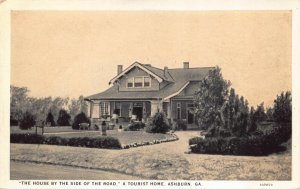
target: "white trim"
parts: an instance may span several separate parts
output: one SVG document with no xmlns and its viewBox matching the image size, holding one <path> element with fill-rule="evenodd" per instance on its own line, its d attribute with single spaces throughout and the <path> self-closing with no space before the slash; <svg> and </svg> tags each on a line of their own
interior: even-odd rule
<svg viewBox="0 0 300 189">
<path fill-rule="evenodd" d="M 152 79 L 150 75 L 148 76 L 143 76 L 143 87 L 146 88 L 151 88 L 152 84 Z M 149 86 L 145 86 L 145 78 L 149 78 L 150 79 L 149 82 Z"/>
<path fill-rule="evenodd" d="M 181 120 L 182 116 L 181 113 L 182 115 L 181 102 L 177 102 L 176 111 L 176 119 L 179 120 L 177 119 Z M 178 116 L 178 108 L 179 110 L 179 119 Z M 178 105 L 179 105 L 179 106 L 178 107 Z"/>
<path fill-rule="evenodd" d="M 134 79 L 135 81 L 134 77 L 131 77 L 131 78 L 127 78 L 126 83 L 126 88 L 134 88 Z M 132 87 L 128 87 L 128 82 L 129 84 L 128 80 L 131 80 L 132 79 Z"/>
<path fill-rule="evenodd" d="M 148 76 L 136 76 L 129 78 L 127 78 L 126 84 L 126 88 L 130 89 L 137 88 L 137 89 L 142 88 L 151 88 L 152 80 L 151 76 L 150 75 Z M 137 87 L 135 86 L 135 82 L 136 78 L 142 78 L 143 82 L 142 80 L 142 85 L 141 87 Z M 145 78 L 149 78 L 150 79 L 149 82 L 149 86 L 145 86 Z M 129 80 L 131 79 L 133 80 L 132 87 L 128 87 L 128 80 Z"/>
<path fill-rule="evenodd" d="M 119 78 L 125 74 L 134 67 L 136 67 L 136 66 L 140 68 L 141 69 L 154 77 L 161 83 L 164 80 L 158 76 L 141 65 L 137 62 L 136 62 L 130 66 L 126 69 L 111 80 L 110 80 L 109 84 L 113 83 Z"/>
<path fill-rule="evenodd" d="M 177 95 L 181 92 L 182 92 L 182 90 L 191 82 L 188 81 L 185 85 L 176 92 L 164 98 L 163 101 L 167 100 Z"/>
<path fill-rule="evenodd" d="M 135 76 L 134 79 L 134 83 L 133 87 L 136 88 L 143 88 L 144 86 L 144 81 L 143 76 Z M 137 87 L 135 86 L 136 80 L 137 78 L 138 80 L 138 78 L 142 80 L 141 84 L 143 85 Z"/>
</svg>

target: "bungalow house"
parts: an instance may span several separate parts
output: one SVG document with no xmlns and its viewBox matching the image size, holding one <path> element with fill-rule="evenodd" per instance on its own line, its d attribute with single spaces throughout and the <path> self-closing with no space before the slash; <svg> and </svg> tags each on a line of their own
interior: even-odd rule
<svg viewBox="0 0 300 189">
<path fill-rule="evenodd" d="M 198 87 L 199 81 L 206 76 L 213 67 L 189 68 L 189 62 L 183 62 L 183 68 L 169 69 L 167 66 L 162 69 L 154 67 L 149 64 L 142 64 L 137 61 L 124 70 L 122 65 L 118 65 L 117 70 L 117 75 L 109 81 L 111 87 L 100 93 L 86 97 L 85 100 L 89 102 L 89 112 L 88 114 L 92 121 L 92 124 L 103 117 L 112 117 L 118 115 L 119 121 L 126 122 L 133 118 L 144 122 L 148 117 L 152 116 L 159 111 L 164 111 L 167 116 L 172 122 L 178 120 L 186 120 L 189 125 L 195 124 L 195 117 L 193 113 L 193 96 Z"/>
</svg>

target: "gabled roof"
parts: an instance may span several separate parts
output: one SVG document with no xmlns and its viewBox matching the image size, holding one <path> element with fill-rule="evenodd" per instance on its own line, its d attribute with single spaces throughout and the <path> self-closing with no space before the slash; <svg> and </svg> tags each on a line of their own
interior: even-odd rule
<svg viewBox="0 0 300 189">
<path fill-rule="evenodd" d="M 168 71 L 167 71 L 166 75 L 164 72 L 165 71 L 159 68 L 153 67 L 152 66 L 147 64 L 143 64 L 143 66 L 147 68 L 149 70 L 165 80 L 166 81 L 173 81 L 173 80 Z"/>
<path fill-rule="evenodd" d="M 151 69 L 154 68 L 150 66 L 146 66 L 138 62 L 135 62 L 127 68 L 111 80 L 110 80 L 109 84 L 112 84 L 113 83 L 118 79 L 124 75 L 128 72 L 135 67 L 139 67 L 141 69 L 154 77 L 160 82 L 161 82 L 167 78 L 164 78 L 162 74 L 161 73 L 157 67 L 156 69 L 158 70 Z M 150 67 L 152 68 L 149 68 Z"/>
<path fill-rule="evenodd" d="M 86 99 L 93 100 L 99 99 L 103 100 L 118 99 L 162 99 L 167 100 L 167 99 L 175 96 L 181 92 L 188 85 L 190 81 L 199 81 L 208 75 L 209 71 L 215 67 L 186 68 L 168 69 L 168 75 L 164 75 L 164 70 L 147 65 L 141 64 L 136 62 L 129 67 L 131 69 L 133 65 L 137 65 L 141 66 L 150 71 L 150 72 L 163 80 L 167 81 L 168 83 L 166 86 L 158 91 L 119 91 L 117 85 L 113 85 L 108 89 L 103 92 L 86 97 Z M 128 70 L 129 72 L 128 68 L 125 70 L 125 74 Z"/>
</svg>

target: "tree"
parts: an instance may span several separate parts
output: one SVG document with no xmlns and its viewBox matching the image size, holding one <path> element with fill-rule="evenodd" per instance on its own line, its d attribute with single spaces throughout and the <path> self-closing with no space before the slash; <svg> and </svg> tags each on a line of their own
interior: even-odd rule
<svg viewBox="0 0 300 189">
<path fill-rule="evenodd" d="M 53 114 L 54 118 L 54 120 L 58 120 L 59 116 L 59 112 L 61 109 L 65 109 L 66 105 L 67 106 L 69 99 L 70 98 L 64 98 L 66 99 L 59 97 L 57 97 L 53 99 L 50 106 L 49 105 L 49 109 L 51 109 L 51 113 Z"/>
<path fill-rule="evenodd" d="M 70 120 L 71 116 L 68 114 L 66 110 L 62 109 L 59 111 L 58 119 L 57 120 L 57 124 L 60 126 L 69 126 L 70 124 Z"/>
<path fill-rule="evenodd" d="M 15 123 L 20 122 L 20 121 L 23 117 L 23 113 L 26 112 L 26 105 L 28 101 L 28 93 L 29 91 L 27 87 L 18 87 L 11 85 L 10 88 L 10 118 L 12 123 Z"/>
<path fill-rule="evenodd" d="M 254 113 L 255 120 L 258 122 L 261 122 L 266 120 L 267 118 L 267 116 L 265 112 L 264 104 L 263 102 L 259 105 L 258 105 Z"/>
<path fill-rule="evenodd" d="M 222 120 L 220 111 L 221 112 L 224 107 L 223 106 L 228 97 L 228 93 L 230 82 L 223 79 L 220 68 L 216 67 L 215 69 L 209 71 L 209 75 L 200 81 L 199 89 L 195 93 L 194 97 L 195 111 L 196 117 L 198 121 L 200 127 L 207 129 L 211 127 L 220 126 L 220 120 Z"/>
<path fill-rule="evenodd" d="M 248 133 L 255 132 L 257 129 L 257 121 L 255 116 L 254 115 L 255 110 L 254 107 L 251 106 L 250 113 L 248 121 L 248 126 L 247 131 Z"/>
<path fill-rule="evenodd" d="M 46 124 L 50 123 L 52 125 L 50 126 L 55 126 L 55 123 L 54 118 L 51 112 L 52 111 L 48 112 L 46 120 Z"/>
<path fill-rule="evenodd" d="M 276 100 L 274 100 L 274 111 L 273 116 L 276 122 L 283 123 L 290 123 L 292 119 L 292 101 L 291 92 L 290 91 L 284 92 L 282 92 L 279 96 L 278 94 Z"/>
<path fill-rule="evenodd" d="M 273 117 L 273 112 L 274 112 L 273 108 L 269 107 L 266 108 L 266 114 L 268 122 L 269 121 L 273 121 L 274 120 Z"/>
<path fill-rule="evenodd" d="M 224 103 L 226 107 L 222 113 L 224 116 L 225 123 L 226 127 L 224 129 L 231 133 L 231 135 L 238 136 L 243 136 L 247 135 L 247 129 L 248 125 L 249 113 L 248 101 L 244 99 L 244 97 L 243 96 L 239 97 L 236 93 L 235 95 L 235 91 L 232 87 L 229 94 L 228 101 Z"/>
<path fill-rule="evenodd" d="M 73 99 L 72 99 L 70 104 L 68 106 L 71 117 L 72 118 L 73 118 L 78 114 L 82 112 L 86 114 L 87 112 L 88 106 L 83 96 L 81 96 L 77 99 L 79 100 Z"/>
<path fill-rule="evenodd" d="M 35 124 L 36 123 L 35 118 L 32 114 L 26 111 L 23 115 L 21 120 L 20 123 L 20 127 L 19 125 L 20 129 L 22 129 L 23 130 L 32 128 Z"/>
<path fill-rule="evenodd" d="M 89 124 L 91 123 L 89 118 L 88 118 L 84 112 L 80 112 L 82 113 L 77 114 L 74 119 L 74 121 L 72 125 L 72 128 L 75 129 L 79 129 L 79 124 L 82 123 L 89 123 Z"/>
</svg>

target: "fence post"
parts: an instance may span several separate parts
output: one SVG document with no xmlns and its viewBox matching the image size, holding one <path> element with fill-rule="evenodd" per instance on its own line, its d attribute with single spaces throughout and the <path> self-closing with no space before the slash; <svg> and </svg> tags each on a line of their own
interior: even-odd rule
<svg viewBox="0 0 300 189">
<path fill-rule="evenodd" d="M 36 130 L 35 134 L 37 135 L 37 125 L 35 125 Z"/>
</svg>

